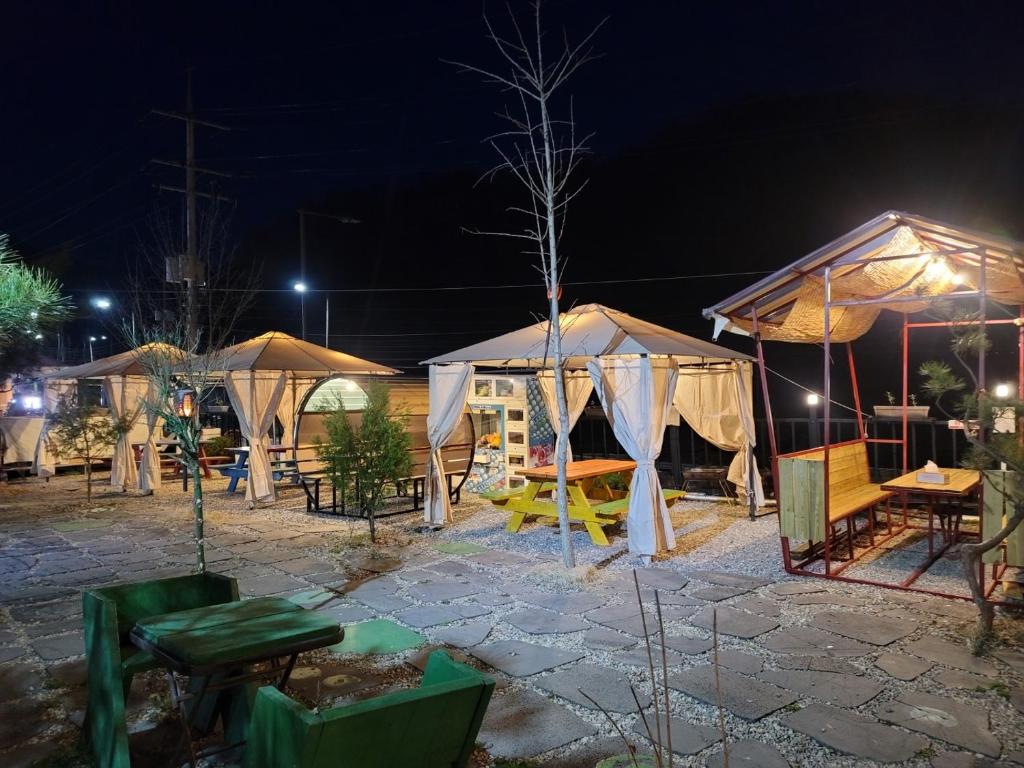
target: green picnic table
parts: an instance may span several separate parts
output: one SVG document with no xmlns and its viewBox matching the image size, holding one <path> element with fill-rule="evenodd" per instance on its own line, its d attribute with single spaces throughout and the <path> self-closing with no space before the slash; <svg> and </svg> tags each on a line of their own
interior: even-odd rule
<svg viewBox="0 0 1024 768">
<path fill-rule="evenodd" d="M 192 766 L 199 755 L 194 748 L 193 729 L 207 731 L 218 714 L 223 715 L 227 745 L 216 751 L 236 746 L 246 740 L 252 694 L 249 683 L 257 679 L 278 677 L 276 687 L 283 691 L 300 653 L 342 642 L 344 630 L 326 615 L 307 610 L 283 598 L 257 598 L 207 606 L 139 619 L 130 634 L 131 642 L 150 654 L 166 669 L 173 704 L 180 710 Z M 188 690 L 184 692 L 177 679 L 179 675 L 190 679 Z M 253 670 L 253 665 L 265 665 L 259 669 Z"/>
</svg>

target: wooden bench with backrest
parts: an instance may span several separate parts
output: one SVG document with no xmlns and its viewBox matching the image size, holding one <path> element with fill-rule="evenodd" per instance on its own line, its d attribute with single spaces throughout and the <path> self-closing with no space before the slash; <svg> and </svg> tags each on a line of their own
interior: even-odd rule
<svg viewBox="0 0 1024 768">
<path fill-rule="evenodd" d="M 824 517 L 825 454 L 824 447 L 778 457 L 780 522 L 783 536 L 802 541 L 819 542 L 825 540 L 826 528 Z M 893 496 L 871 480 L 865 440 L 855 440 L 830 446 L 828 458 L 829 528 L 841 521 L 846 521 L 848 536 L 853 535 L 853 519 L 859 512 L 870 512 L 877 505 Z M 868 514 L 869 530 L 873 538 L 874 515 Z"/>
</svg>

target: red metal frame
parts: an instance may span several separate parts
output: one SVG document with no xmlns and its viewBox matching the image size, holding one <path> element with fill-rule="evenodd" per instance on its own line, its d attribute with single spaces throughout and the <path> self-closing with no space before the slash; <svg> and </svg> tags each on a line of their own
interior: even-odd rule
<svg viewBox="0 0 1024 768">
<path fill-rule="evenodd" d="M 916 579 L 928 570 L 955 541 L 959 531 L 935 552 L 932 546 L 933 520 L 930 501 L 927 527 L 913 523 L 907 509 L 905 493 L 903 497 L 901 525 L 893 529 L 890 504 L 886 501 L 886 534 L 875 536 L 873 508 L 870 513 L 868 530 L 871 544 L 858 555 L 853 539 L 856 533 L 853 518 L 848 519 L 847 535 L 850 541 L 850 559 L 832 566 L 832 530 L 829 517 L 830 496 L 827 492 L 822 495 L 825 539 L 821 544 L 821 554 L 816 554 L 815 542 L 808 542 L 807 558 L 794 565 L 788 537 L 780 536 L 785 569 L 788 573 L 832 579 L 845 582 L 927 594 L 946 598 L 971 600 L 969 596 L 952 594 L 913 586 Z M 901 439 L 869 438 L 863 418 L 852 343 L 847 343 L 847 356 L 860 438 L 831 445 L 831 308 L 858 302 L 831 301 L 831 266 L 824 267 L 823 406 L 823 446 L 784 455 L 785 459 L 822 451 L 825 489 L 829 484 L 829 449 L 859 442 L 872 443 L 900 444 L 902 448 L 902 469 L 905 474 L 908 469 L 909 330 L 920 328 L 947 328 L 960 325 L 995 325 L 1016 324 L 1018 328 L 1018 398 L 1024 399 L 1024 305 L 1019 307 L 1019 317 L 1012 319 L 987 319 L 986 250 L 979 250 L 979 278 L 977 291 L 961 291 L 939 296 L 913 297 L 918 300 L 947 299 L 951 296 L 979 296 L 979 316 L 976 321 L 912 322 L 904 315 L 901 337 L 902 399 Z M 929 530 L 929 558 L 901 583 L 894 584 L 839 575 L 842 571 L 879 546 L 908 529 Z M 773 479 L 777 500 L 780 494 L 777 447 L 756 303 L 751 304 L 752 327 L 768 424 Z M 987 581 L 984 564 L 980 568 L 981 586 L 986 599 L 990 597 L 1007 566 L 1005 562 L 991 564 L 991 583 Z M 979 351 L 978 384 L 980 390 L 985 391 L 986 358 L 983 346 Z M 808 565 L 824 559 L 824 574 L 807 570 Z M 983 503 L 981 484 L 978 488 L 979 512 Z M 920 253 L 886 259 L 919 258 Z"/>
</svg>

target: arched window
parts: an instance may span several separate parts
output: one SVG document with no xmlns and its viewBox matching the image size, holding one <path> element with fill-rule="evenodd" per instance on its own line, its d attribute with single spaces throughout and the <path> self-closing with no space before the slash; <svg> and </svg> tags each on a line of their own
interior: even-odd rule
<svg viewBox="0 0 1024 768">
<path fill-rule="evenodd" d="M 364 410 L 367 403 L 367 396 L 363 389 L 353 380 L 342 378 L 331 378 L 318 385 L 311 394 L 305 405 L 304 412 L 318 412 L 333 411 L 338 409 L 339 403 L 344 405 L 345 410 L 351 412 Z"/>
</svg>

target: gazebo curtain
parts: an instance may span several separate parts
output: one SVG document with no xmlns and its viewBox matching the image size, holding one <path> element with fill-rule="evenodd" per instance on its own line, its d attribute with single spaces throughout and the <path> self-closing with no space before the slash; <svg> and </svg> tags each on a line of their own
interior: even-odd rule
<svg viewBox="0 0 1024 768">
<path fill-rule="evenodd" d="M 276 412 L 277 419 L 281 422 L 282 428 L 281 440 L 283 445 L 295 447 L 294 432 L 297 417 L 297 410 L 308 392 L 318 381 L 314 379 L 300 378 L 289 376 L 284 389 L 281 400 Z"/>
<path fill-rule="evenodd" d="M 103 381 L 103 387 L 112 418 L 123 421 L 126 429 L 118 437 L 114 447 L 111 466 L 111 486 L 125 490 L 130 487 L 135 488 L 140 483 L 131 443 L 130 431 L 138 421 L 144 408 L 143 404 L 150 386 L 147 379 L 127 376 L 108 376 Z"/>
<path fill-rule="evenodd" d="M 467 362 L 447 365 L 431 365 L 429 369 L 429 412 L 427 420 L 427 435 L 430 448 L 426 471 L 424 494 L 424 518 L 427 523 L 441 525 L 454 520 L 445 477 L 441 449 L 454 433 L 464 412 L 475 367 Z"/>
<path fill-rule="evenodd" d="M 672 401 L 675 408 L 687 423 L 699 436 L 723 450 L 736 452 L 728 470 L 728 479 L 747 497 L 748 503 L 752 498 L 759 508 L 764 505 L 764 492 L 759 472 L 751 450 L 756 444 L 756 434 L 752 408 L 752 368 L 749 362 L 736 361 L 726 366 L 687 368 L 680 370 Z"/>
<path fill-rule="evenodd" d="M 593 390 L 593 384 L 588 374 L 584 372 L 574 372 L 564 371 L 563 379 L 568 410 L 570 431 L 574 427 L 585 408 L 590 395 Z M 538 371 L 537 379 L 548 417 L 557 438 L 560 433 L 560 429 L 555 379 L 553 371 Z M 573 461 L 572 451 L 566 435 L 567 461 Z"/>
<path fill-rule="evenodd" d="M 50 448 L 50 442 L 48 434 L 50 421 L 46 420 L 43 424 L 37 443 L 34 461 L 34 473 L 41 477 L 49 477 L 55 475 L 57 458 Z M 44 411 L 48 416 L 55 411 L 60 400 L 72 394 L 77 386 L 77 381 L 59 380 L 47 380 L 43 389 L 43 405 Z"/>
<path fill-rule="evenodd" d="M 161 487 L 161 468 L 159 452 L 155 441 L 161 432 L 163 421 L 157 412 L 159 395 L 156 387 L 150 386 L 147 391 L 146 398 L 148 405 L 144 404 L 142 417 L 145 421 L 146 437 L 139 469 L 138 487 L 141 492 L 148 493 Z"/>
<path fill-rule="evenodd" d="M 257 371 L 230 371 L 225 376 L 225 386 L 231 403 L 239 422 L 240 431 L 249 444 L 248 473 L 246 485 L 246 499 L 251 502 L 259 500 L 274 500 L 276 496 L 268 450 L 268 433 L 272 425 L 275 414 L 279 409 L 286 383 L 285 372 Z"/>
<path fill-rule="evenodd" d="M 661 452 L 664 431 L 676 386 L 678 371 L 675 361 L 670 358 L 643 358 L 592 359 L 587 366 L 608 420 L 618 441 L 637 465 L 632 479 L 627 524 L 630 553 L 647 557 L 675 547 L 674 531 L 654 463 Z"/>
</svg>

